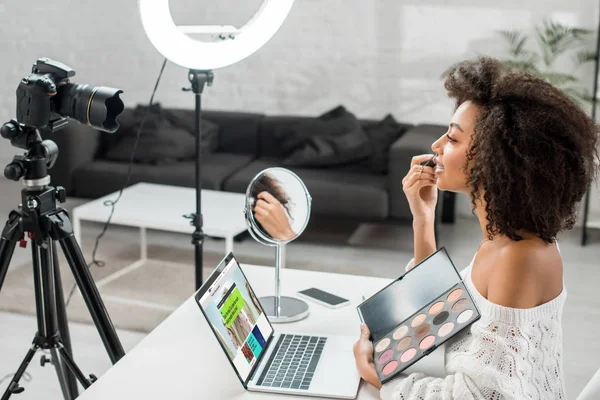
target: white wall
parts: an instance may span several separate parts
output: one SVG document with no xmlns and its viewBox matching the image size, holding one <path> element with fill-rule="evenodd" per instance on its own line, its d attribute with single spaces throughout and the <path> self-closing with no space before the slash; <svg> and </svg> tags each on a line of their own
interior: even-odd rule
<svg viewBox="0 0 600 400">
<path fill-rule="evenodd" d="M 484 52 L 488 54 L 501 54 L 502 46 L 494 31 L 498 29 L 527 28 L 544 17 L 554 17 L 562 21 L 596 29 L 598 4 L 592 0 L 552 1 L 545 0 L 500 2 L 488 0 L 403 0 L 296 0 L 290 15 L 278 33 L 259 51 L 238 64 L 216 71 L 214 85 L 204 91 L 203 102 L 205 108 L 262 112 L 315 115 L 341 103 L 361 117 L 380 117 L 390 112 L 399 120 L 413 123 L 426 122 L 447 124 L 452 105 L 446 96 L 440 75 L 453 62 Z M 147 104 L 163 58 L 147 40 L 137 13 L 137 1 L 131 0 L 80 1 L 4 0 L 0 6 L 0 123 L 15 117 L 15 90 L 21 78 L 29 73 L 33 62 L 43 56 L 61 61 L 77 70 L 73 82 L 117 87 L 125 90 L 122 96 L 126 105 Z M 176 24 L 210 23 L 242 24 L 254 14 L 261 0 L 222 0 L 217 2 L 182 0 L 171 0 L 170 4 Z M 193 95 L 180 90 L 187 85 L 187 69 L 168 63 L 155 100 L 165 105 L 193 108 Z M 0 143 L 0 166 L 4 166 L 17 151 L 6 140 Z M 459 207 L 461 214 L 470 215 L 468 201 L 460 201 Z"/>
</svg>

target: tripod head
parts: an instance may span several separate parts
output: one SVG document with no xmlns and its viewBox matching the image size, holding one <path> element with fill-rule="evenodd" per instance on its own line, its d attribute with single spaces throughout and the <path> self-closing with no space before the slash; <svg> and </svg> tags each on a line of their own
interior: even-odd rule
<svg viewBox="0 0 600 400">
<path fill-rule="evenodd" d="M 3 125 L 0 129 L 1 136 L 10 140 L 13 146 L 27 150 L 24 154 L 15 156 L 12 161 L 5 167 L 4 172 L 5 177 L 11 180 L 17 181 L 23 178 L 24 187 L 21 194 L 22 220 L 22 228 L 27 231 L 33 233 L 33 238 L 38 245 L 42 246 L 49 233 L 50 226 L 46 217 L 57 211 L 56 200 L 62 203 L 66 201 L 66 190 L 62 187 L 50 187 L 50 176 L 48 172 L 55 163 L 59 152 L 56 143 L 50 140 L 43 140 L 38 129 L 18 123 L 16 120 L 11 120 Z"/>
<path fill-rule="evenodd" d="M 17 181 L 23 178 L 25 187 L 34 190 L 44 190 L 50 183 L 50 177 L 47 171 L 52 168 L 56 161 L 59 153 L 56 143 L 51 140 L 42 140 L 41 134 L 37 128 L 24 125 L 15 120 L 11 120 L 3 125 L 0 129 L 0 134 L 5 138 L 11 140 L 12 145 L 26 150 L 25 155 L 18 155 L 14 157 L 12 162 L 7 165 L 4 170 L 5 177 L 10 180 Z"/>
</svg>

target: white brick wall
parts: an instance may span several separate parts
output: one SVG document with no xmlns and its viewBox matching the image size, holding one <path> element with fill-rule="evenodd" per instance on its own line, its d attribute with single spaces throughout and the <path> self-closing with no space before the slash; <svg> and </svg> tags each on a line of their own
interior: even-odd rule
<svg viewBox="0 0 600 400">
<path fill-rule="evenodd" d="M 203 102 L 205 108 L 262 112 L 315 115 L 342 103 L 360 117 L 381 117 L 390 112 L 399 120 L 413 123 L 426 122 L 446 124 L 451 114 L 452 105 L 446 97 L 439 74 L 452 63 L 480 52 L 500 54 L 501 46 L 493 30 L 528 27 L 547 16 L 594 29 L 597 24 L 597 2 L 590 0 L 542 0 L 524 1 L 456 0 L 376 0 L 296 0 L 290 15 L 278 33 L 260 50 L 238 64 L 216 71 L 214 85 L 204 91 Z M 63 62 L 77 70 L 73 82 L 117 87 L 124 90 L 122 97 L 128 106 L 148 101 L 163 58 L 147 40 L 139 19 L 136 0 L 112 0 L 72 2 L 65 0 L 2 0 L 0 7 L 0 123 L 15 117 L 15 91 L 20 79 L 29 73 L 32 63 L 39 57 L 46 56 Z M 229 23 L 239 26 L 253 15 L 261 0 L 222 0 L 218 2 L 183 0 L 171 0 L 171 7 L 176 24 Z M 167 106 L 194 107 L 193 95 L 179 90 L 188 85 L 187 69 L 168 63 L 155 100 Z M 18 152 L 6 140 L 0 143 L 0 166 L 4 166 Z M 468 200 L 458 204 L 462 214 L 470 215 Z"/>
</svg>

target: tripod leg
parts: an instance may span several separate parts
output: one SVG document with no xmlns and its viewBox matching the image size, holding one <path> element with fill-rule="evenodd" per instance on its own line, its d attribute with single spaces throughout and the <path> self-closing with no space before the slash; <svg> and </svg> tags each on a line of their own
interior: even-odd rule
<svg viewBox="0 0 600 400">
<path fill-rule="evenodd" d="M 50 308 L 46 302 L 47 299 L 44 290 L 48 290 L 48 285 L 44 283 L 44 277 L 41 275 L 48 272 L 47 265 L 41 266 L 41 259 L 43 256 L 40 252 L 41 248 L 33 242 L 31 243 L 32 263 L 36 311 L 37 325 L 38 329 L 37 330 L 38 334 L 48 338 L 48 330 L 50 328 L 53 335 L 56 330 L 56 326 L 49 327 L 48 324 L 52 324 L 54 320 L 52 313 L 51 317 L 48 321 L 48 313 L 51 313 Z"/>
<path fill-rule="evenodd" d="M 60 354 L 64 363 L 76 377 L 86 390 L 91 384 L 91 383 L 77 366 L 64 347 L 65 346 L 59 345 L 58 351 Z"/>
<path fill-rule="evenodd" d="M 106 349 L 113 364 L 123 357 L 125 353 L 106 309 L 101 299 L 100 295 L 91 275 L 79 246 L 71 233 L 69 236 L 60 239 L 60 244 L 67 260 L 70 266 L 79 288 L 96 326 Z"/>
<path fill-rule="evenodd" d="M 57 297 L 62 301 L 62 285 L 59 280 L 59 291 L 56 290 L 57 270 L 56 257 L 53 253 L 55 247 L 53 239 L 48 238 L 41 244 L 36 243 L 33 247 L 34 269 L 38 271 L 34 278 L 36 290 L 36 302 L 43 318 L 38 318 L 39 329 L 38 334 L 38 347 L 50 348 L 53 356 L 53 361 L 65 399 L 70 400 L 75 396 L 70 392 L 71 384 L 70 380 L 71 374 L 65 375 L 66 371 L 61 361 L 76 375 L 81 373 L 66 350 L 60 338 L 58 311 L 59 307 L 63 309 L 63 315 L 65 317 L 64 304 L 56 305 Z M 83 385 L 90 385 L 84 377 Z M 58 356 L 58 350 L 62 356 L 62 360 Z"/>
<path fill-rule="evenodd" d="M 2 400 L 8 400 L 12 394 L 20 393 L 24 390 L 21 386 L 20 388 L 18 383 L 35 354 L 39 347 L 35 344 L 35 340 L 34 342 L 28 351 L 24 359 L 18 369 L 1 399 Z"/>
<path fill-rule="evenodd" d="M 14 251 L 17 241 L 21 234 L 19 220 L 20 222 L 20 215 L 16 212 L 11 213 L 0 238 L 0 289 L 1 289 L 7 273 Z"/>
<path fill-rule="evenodd" d="M 66 311 L 61 278 L 58 258 L 58 254 L 56 250 L 56 243 L 52 240 L 52 251 L 55 276 L 55 283 L 56 305 L 58 324 L 61 339 L 68 354 L 73 358 L 73 354 L 68 324 L 68 320 Z M 69 399 L 75 399 L 78 395 L 78 389 L 76 380 L 70 369 L 63 365 L 62 367 L 69 391 Z M 60 361 L 56 356 L 55 358 L 59 363 Z"/>
<path fill-rule="evenodd" d="M 41 343 L 41 347 L 50 349 L 52 356 L 52 363 L 55 367 L 62 392 L 65 400 L 72 400 L 70 389 L 67 378 L 64 374 L 60 358 L 58 356 L 56 348 L 52 346 L 51 341 L 57 341 L 60 337 L 57 306 L 56 301 L 58 296 L 56 292 L 56 269 L 58 266 L 54 263 L 55 259 L 53 252 L 55 249 L 52 239 L 48 238 L 42 244 L 32 243 L 32 250 L 34 262 L 34 271 L 38 270 L 34 277 L 36 290 L 36 301 L 39 314 L 43 317 L 38 319 L 38 332 Z"/>
<path fill-rule="evenodd" d="M 62 392 L 65 400 L 74 400 L 74 397 L 70 395 L 70 390 L 65 373 L 68 371 L 65 371 L 61 362 L 58 352 L 55 348 L 50 349 L 52 360 L 52 364 L 54 365 Z"/>
<path fill-rule="evenodd" d="M 0 289 L 1 289 L 7 273 L 14 251 L 16 243 L 15 242 L 11 242 L 6 239 L 3 236 L 0 240 Z"/>
</svg>

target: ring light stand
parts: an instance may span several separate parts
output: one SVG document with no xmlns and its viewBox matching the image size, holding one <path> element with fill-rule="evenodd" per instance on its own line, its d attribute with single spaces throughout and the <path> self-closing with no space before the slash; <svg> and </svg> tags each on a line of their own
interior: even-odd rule
<svg viewBox="0 0 600 400">
<path fill-rule="evenodd" d="M 246 58 L 262 47 L 278 30 L 289 13 L 294 0 L 264 0 L 259 9 L 246 25 L 238 29 L 232 26 L 178 26 L 174 23 L 169 6 L 169 0 L 139 0 L 138 5 L 144 30 L 153 46 L 165 57 L 174 63 L 189 69 L 188 78 L 191 84 L 191 89 L 183 89 L 194 92 L 196 119 L 195 125 L 196 145 L 195 169 L 196 179 L 196 213 L 184 216 L 190 218 L 195 230 L 192 236 L 192 243 L 195 249 L 195 289 L 199 289 L 202 284 L 203 222 L 201 210 L 201 193 L 202 185 L 201 162 L 201 95 L 205 85 L 211 86 L 214 76 L 212 70 L 229 66 Z M 195 40 L 187 35 L 191 34 L 210 34 L 213 40 L 209 42 Z"/>
</svg>

